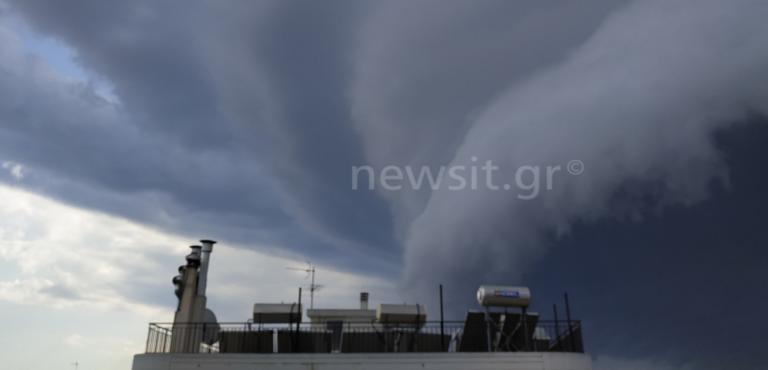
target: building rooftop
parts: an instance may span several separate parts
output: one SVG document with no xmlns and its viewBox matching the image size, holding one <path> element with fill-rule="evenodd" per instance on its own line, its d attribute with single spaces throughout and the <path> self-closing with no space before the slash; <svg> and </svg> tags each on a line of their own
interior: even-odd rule
<svg viewBox="0 0 768 370">
<path fill-rule="evenodd" d="M 588 356 L 561 356 L 565 354 L 584 354 L 581 321 L 572 320 L 566 296 L 566 320 L 559 320 L 555 306 L 553 320 L 546 320 L 537 313 L 527 311 L 531 301 L 531 291 L 525 287 L 497 286 L 481 286 L 477 292 L 477 301 L 483 310 L 468 310 L 463 321 L 435 320 L 429 320 L 424 304 L 379 304 L 375 310 L 368 307 L 369 293 L 360 293 L 360 305 L 356 308 L 314 308 L 304 311 L 301 303 L 256 303 L 253 307 L 253 317 L 246 322 L 220 323 L 206 306 L 205 283 L 213 242 L 204 240 L 206 248 L 194 247 L 179 275 L 172 279 L 179 302 L 173 323 L 150 323 L 145 355 L 138 355 L 133 370 L 168 368 L 164 365 L 170 359 L 156 355 L 186 356 L 202 356 L 206 354 L 269 356 L 261 358 L 260 363 L 279 368 L 287 361 L 304 355 L 331 356 L 338 354 L 378 354 L 383 357 L 377 361 L 399 368 L 421 368 L 426 362 L 417 360 L 436 354 L 456 357 L 457 361 L 428 360 L 446 366 L 475 361 L 481 369 L 508 369 L 501 359 L 511 362 L 522 361 L 527 364 L 525 368 L 548 369 L 553 364 L 558 369 L 588 369 Z M 306 361 L 311 364 L 329 363 L 334 370 L 348 365 L 355 369 L 362 368 L 345 362 L 351 357 L 313 357 Z M 190 363 L 185 368 L 198 368 L 203 363 L 211 363 L 212 369 L 221 367 L 225 357 L 214 356 L 216 360 L 204 361 L 196 357 L 197 365 Z M 403 366 L 399 365 L 399 355 L 419 355 Z M 541 354 L 536 361 L 520 360 L 533 353 Z M 563 367 L 563 359 L 575 359 L 573 367 Z M 486 359 L 481 353 L 495 356 L 493 361 Z M 311 323 L 302 323 L 305 313 Z M 440 313 L 444 312 L 441 298 Z M 553 357 L 545 354 L 562 354 Z"/>
</svg>

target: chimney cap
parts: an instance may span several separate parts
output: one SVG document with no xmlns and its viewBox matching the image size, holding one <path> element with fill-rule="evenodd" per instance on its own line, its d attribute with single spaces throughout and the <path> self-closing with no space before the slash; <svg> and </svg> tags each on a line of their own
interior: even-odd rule
<svg viewBox="0 0 768 370">
<path fill-rule="evenodd" d="M 199 241 L 203 244 L 202 252 L 207 253 L 211 253 L 213 248 L 213 245 L 217 242 L 212 240 L 211 240 L 204 239 Z"/>
<path fill-rule="evenodd" d="M 196 268 L 200 266 L 200 259 L 201 261 L 199 254 L 194 253 L 190 253 L 190 254 L 186 256 L 187 266 L 189 267 Z"/>
</svg>

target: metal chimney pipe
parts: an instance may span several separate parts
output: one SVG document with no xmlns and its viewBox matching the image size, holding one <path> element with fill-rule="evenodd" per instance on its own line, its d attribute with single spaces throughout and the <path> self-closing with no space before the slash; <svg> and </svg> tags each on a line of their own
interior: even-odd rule
<svg viewBox="0 0 768 370">
<path fill-rule="evenodd" d="M 216 241 L 210 240 L 200 240 L 202 247 L 201 261 L 199 278 L 198 291 L 198 296 L 205 296 L 206 292 L 208 269 L 211 252 Z"/>
<path fill-rule="evenodd" d="M 366 310 L 368 309 L 369 293 L 367 292 L 361 292 L 360 295 L 360 309 L 362 310 Z"/>
<path fill-rule="evenodd" d="M 202 247 L 198 245 L 191 245 L 190 248 L 192 251 L 191 253 L 195 254 L 199 256 L 201 253 L 201 249 Z"/>
<path fill-rule="evenodd" d="M 191 253 L 186 256 L 187 266 L 193 268 L 197 269 L 199 267 L 200 263 L 200 257 L 201 259 L 200 252 L 202 247 L 197 245 L 192 245 L 191 247 L 190 245 Z"/>
</svg>

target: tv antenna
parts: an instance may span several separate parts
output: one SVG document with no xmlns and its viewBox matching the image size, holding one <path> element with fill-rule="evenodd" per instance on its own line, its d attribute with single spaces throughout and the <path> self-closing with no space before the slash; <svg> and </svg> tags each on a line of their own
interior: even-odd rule
<svg viewBox="0 0 768 370">
<path fill-rule="evenodd" d="M 297 271 L 301 271 L 306 273 L 307 275 L 304 279 L 311 278 L 309 289 L 310 293 L 310 309 L 313 309 L 314 292 L 322 288 L 324 286 L 315 283 L 316 268 L 311 262 L 307 262 L 307 266 L 303 268 L 291 267 L 287 267 L 287 269 Z"/>
</svg>

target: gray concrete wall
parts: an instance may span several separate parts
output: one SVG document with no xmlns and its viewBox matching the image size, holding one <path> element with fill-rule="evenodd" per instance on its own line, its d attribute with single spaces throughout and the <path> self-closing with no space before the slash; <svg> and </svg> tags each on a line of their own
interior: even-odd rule
<svg viewBox="0 0 768 370">
<path fill-rule="evenodd" d="M 420 370 L 429 369 L 452 370 L 591 370 L 591 360 L 588 355 L 569 353 L 498 353 L 400 353 L 378 354 L 141 354 L 134 357 L 133 370 L 311 370 Z"/>
</svg>

